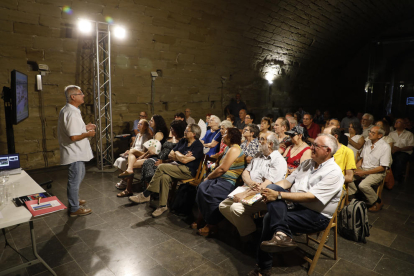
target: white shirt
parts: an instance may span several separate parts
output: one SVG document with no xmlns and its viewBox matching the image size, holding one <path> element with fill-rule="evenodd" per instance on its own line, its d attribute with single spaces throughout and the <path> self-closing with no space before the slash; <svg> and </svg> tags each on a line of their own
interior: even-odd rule
<svg viewBox="0 0 414 276">
<path fill-rule="evenodd" d="M 281 154 L 277 150 L 272 152 L 269 156 L 266 156 L 261 153 L 256 154 L 256 155 L 251 161 L 248 165 L 246 169 L 250 174 L 251 179 L 256 182 L 261 183 L 267 179 L 273 183 L 275 183 L 284 179 L 287 172 L 287 164 L 285 160 Z"/>
<path fill-rule="evenodd" d="M 317 199 L 316 201 L 303 203 L 299 203 L 309 209 L 316 211 L 329 218 L 331 218 L 337 207 L 341 194 L 343 185 L 345 180 L 340 167 L 335 162 L 334 158 L 331 158 L 318 166 L 317 170 L 314 168 L 316 163 L 311 159 L 303 161 L 299 166 L 286 180 L 292 183 L 291 192 L 305 193 L 308 192 L 312 193 Z"/>
<path fill-rule="evenodd" d="M 381 139 L 374 144 L 374 149 L 371 149 L 372 144 L 371 140 L 366 141 L 362 150 L 360 157 L 363 158 L 362 168 L 366 170 L 372 169 L 380 166 L 389 167 L 391 163 L 391 149 L 388 143 Z"/>
<path fill-rule="evenodd" d="M 190 124 L 195 124 L 195 120 L 190 116 L 186 119 L 186 123 L 189 125 Z"/>
<path fill-rule="evenodd" d="M 82 118 L 80 109 L 76 107 L 71 104 L 67 103 L 61 110 L 59 115 L 58 124 L 58 137 L 60 148 L 60 161 L 61 165 L 66 165 L 74 162 L 81 161 L 89 161 L 93 158 L 93 154 L 88 137 L 78 141 L 73 141 L 69 138 L 72 136 L 80 135 L 83 133 L 87 132 L 85 123 Z"/>
<path fill-rule="evenodd" d="M 149 134 L 145 133 L 147 134 L 141 135 L 139 132 L 138 135 L 137 135 L 134 143 L 132 147 L 131 148 L 141 151 L 144 151 L 145 149 L 143 145 L 147 141 L 151 138 Z"/>
<path fill-rule="evenodd" d="M 414 146 L 414 134 L 406 130 L 403 130 L 403 131 L 399 136 L 397 131 L 390 132 L 389 136 L 394 140 L 394 146 L 399 147 L 401 148 L 410 146 Z M 410 154 L 414 151 L 410 150 L 412 151 L 403 151 L 405 152 L 409 154 Z"/>
</svg>

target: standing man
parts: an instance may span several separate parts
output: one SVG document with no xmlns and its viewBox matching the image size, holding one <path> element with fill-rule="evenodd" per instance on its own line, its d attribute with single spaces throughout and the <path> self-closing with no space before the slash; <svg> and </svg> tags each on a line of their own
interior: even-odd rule
<svg viewBox="0 0 414 276">
<path fill-rule="evenodd" d="M 195 124 L 195 120 L 190 116 L 191 114 L 191 110 L 188 108 L 186 108 L 185 111 L 185 117 L 187 124 L 187 125 L 194 124 Z"/>
<path fill-rule="evenodd" d="M 361 124 L 363 128 L 363 132 L 362 135 L 364 138 L 365 140 L 369 135 L 369 133 L 371 129 L 374 125 L 372 124 L 374 120 L 374 119 L 373 115 L 369 114 L 370 113 L 365 113 L 362 117 Z"/>
<path fill-rule="evenodd" d="M 65 94 L 67 102 L 60 112 L 58 122 L 58 138 L 60 146 L 60 159 L 61 165 L 69 165 L 68 181 L 67 188 L 67 194 L 69 205 L 69 213 L 71 217 L 82 216 L 93 213 L 91 209 L 80 207 L 87 202 L 84 200 L 80 200 L 78 195 L 80 185 L 85 175 L 85 162 L 89 161 L 94 158 L 88 137 L 95 137 L 95 125 L 90 123 L 86 126 L 82 118 L 79 106 L 84 103 L 84 95 L 79 87 L 74 85 L 65 86 Z"/>
<path fill-rule="evenodd" d="M 349 126 L 352 122 L 353 125 L 355 122 L 359 123 L 359 119 L 358 118 L 354 116 L 354 112 L 350 110 L 348 110 L 346 114 L 346 117 L 343 118 L 340 125 L 340 128 L 346 132 L 344 133 L 348 133 L 349 132 L 348 130 Z"/>
<path fill-rule="evenodd" d="M 303 122 L 301 125 L 302 127 L 306 127 L 309 137 L 308 139 L 312 144 L 316 138 L 321 131 L 319 125 L 315 123 L 313 123 L 313 118 L 311 114 L 309 113 L 305 113 L 303 116 Z"/>
<path fill-rule="evenodd" d="M 236 119 L 239 117 L 239 113 L 241 109 L 247 110 L 246 104 L 242 101 L 241 100 L 241 94 L 239 93 L 236 94 L 236 100 L 232 99 L 230 104 L 226 107 L 227 114 L 232 114 Z M 240 117 L 241 121 L 244 121 L 243 118 Z"/>
</svg>

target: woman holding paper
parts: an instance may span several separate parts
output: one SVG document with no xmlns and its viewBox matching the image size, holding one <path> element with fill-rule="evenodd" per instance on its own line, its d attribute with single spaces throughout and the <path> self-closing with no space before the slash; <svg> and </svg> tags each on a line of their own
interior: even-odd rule
<svg viewBox="0 0 414 276">
<path fill-rule="evenodd" d="M 243 150 L 240 148 L 241 138 L 241 133 L 235 128 L 228 128 L 224 136 L 224 141 L 228 146 L 224 152 L 222 159 L 218 162 L 219 166 L 199 184 L 196 198 L 199 208 L 199 216 L 197 221 L 192 224 L 192 229 L 196 229 L 203 224 L 207 224 L 202 228 L 197 232 L 201 235 L 206 236 L 216 230 L 216 224 L 223 219 L 218 207 L 221 201 L 223 201 L 235 188 L 235 184 L 246 166 L 246 162 Z"/>
</svg>

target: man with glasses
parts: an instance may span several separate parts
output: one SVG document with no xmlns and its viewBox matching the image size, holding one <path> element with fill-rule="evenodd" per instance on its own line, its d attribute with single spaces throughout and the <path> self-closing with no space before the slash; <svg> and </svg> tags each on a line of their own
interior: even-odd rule
<svg viewBox="0 0 414 276">
<path fill-rule="evenodd" d="M 185 119 L 188 125 L 193 124 L 195 124 L 195 120 L 190 116 L 191 114 L 191 110 L 188 108 L 186 108 L 185 111 Z"/>
<path fill-rule="evenodd" d="M 91 209 L 80 207 L 87 202 L 79 199 L 79 187 L 85 175 L 85 162 L 90 161 L 93 157 L 92 149 L 90 145 L 89 138 L 95 136 L 95 125 L 90 123 L 86 126 L 82 118 L 79 106 L 84 103 L 84 95 L 79 87 L 74 85 L 70 85 L 65 88 L 66 105 L 60 111 L 58 122 L 58 137 L 60 148 L 60 161 L 61 165 L 69 165 L 68 181 L 67 186 L 67 194 L 69 206 L 69 215 L 72 217 L 88 215 L 92 213 Z"/>
<path fill-rule="evenodd" d="M 233 199 L 227 198 L 219 205 L 220 211 L 232 224 L 236 226 L 242 239 L 246 241 L 251 238 L 251 234 L 256 231 L 256 225 L 251 216 L 255 213 L 267 210 L 265 202 L 257 202 L 251 206 L 246 205 L 240 202 L 244 198 L 258 193 L 269 185 L 284 179 L 287 172 L 287 164 L 285 160 L 278 151 L 279 143 L 276 134 L 272 133 L 262 133 L 260 139 L 260 150 L 241 175 L 244 183 L 245 191 L 234 195 Z"/>
<path fill-rule="evenodd" d="M 373 126 L 369 132 L 369 138 L 365 143 L 360 155 L 361 159 L 356 164 L 357 169 L 354 173 L 354 182 L 349 183 L 349 196 L 354 195 L 358 190 L 365 196 L 367 204 L 372 206 L 368 210 L 372 212 L 377 212 L 381 210 L 383 203 L 374 189 L 379 185 L 385 176 L 386 170 L 390 165 L 391 159 L 391 149 L 388 143 L 381 139 L 386 132 L 378 126 Z M 357 185 L 358 181 L 360 185 Z"/>
<path fill-rule="evenodd" d="M 365 140 L 369 135 L 369 132 L 374 125 L 372 123 L 374 122 L 374 118 L 373 115 L 369 114 L 370 113 L 366 113 L 362 116 L 361 123 L 361 124 L 363 128 L 362 137 L 363 135 Z"/>
<path fill-rule="evenodd" d="M 261 238 L 261 244 L 257 256 L 257 268 L 248 275 L 270 275 L 273 259 L 270 253 L 275 252 L 286 251 L 294 249 L 297 245 L 292 238 L 293 233 L 312 233 L 324 230 L 327 226 L 338 204 L 342 190 L 344 179 L 341 170 L 334 160 L 333 156 L 337 149 L 337 144 L 336 140 L 332 135 L 326 134 L 320 134 L 315 140 L 311 147 L 312 153 L 312 159 L 304 160 L 292 174 L 285 179 L 270 185 L 261 192 L 267 205 L 268 212 L 265 216 L 263 222 L 263 228 Z M 288 207 L 285 201 L 293 202 L 293 206 Z"/>
<path fill-rule="evenodd" d="M 314 140 L 321 131 L 319 125 L 313 122 L 313 118 L 311 114 L 309 113 L 305 113 L 303 117 L 303 122 L 301 125 L 302 127 L 306 127 L 307 131 L 309 136 L 308 141 L 313 142 Z"/>
<path fill-rule="evenodd" d="M 246 113 L 247 115 L 246 109 L 241 109 L 239 112 L 239 117 L 236 117 L 236 128 L 239 129 L 240 132 L 243 133 L 243 130 L 246 125 L 245 122 Z"/>
<path fill-rule="evenodd" d="M 146 190 L 136 196 L 129 197 L 129 200 L 135 203 L 144 203 L 150 201 L 150 195 L 154 193 L 159 193 L 159 207 L 151 214 L 154 218 L 159 216 L 168 210 L 167 203 L 170 185 L 174 179 L 182 180 L 194 178 L 199 165 L 203 157 L 203 145 L 200 141 L 201 128 L 195 124 L 190 124 L 186 129 L 184 134 L 185 138 L 180 139 L 180 140 L 167 157 L 175 162 L 159 165 Z"/>
</svg>

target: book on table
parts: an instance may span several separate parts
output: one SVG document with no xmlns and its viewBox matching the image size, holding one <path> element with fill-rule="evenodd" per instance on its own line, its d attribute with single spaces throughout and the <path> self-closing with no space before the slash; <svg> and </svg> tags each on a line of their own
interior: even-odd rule
<svg viewBox="0 0 414 276">
<path fill-rule="evenodd" d="M 35 200 L 27 201 L 25 202 L 26 206 L 33 216 L 35 217 L 48 214 L 62 210 L 67 209 L 67 207 L 55 196 L 51 196 L 53 197 L 49 197 Z"/>
</svg>

